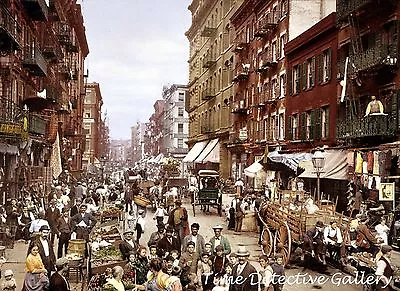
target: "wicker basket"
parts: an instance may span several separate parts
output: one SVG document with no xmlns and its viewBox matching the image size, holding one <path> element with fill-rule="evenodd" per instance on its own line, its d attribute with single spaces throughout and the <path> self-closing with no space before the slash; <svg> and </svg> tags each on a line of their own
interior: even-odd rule
<svg viewBox="0 0 400 291">
<path fill-rule="evenodd" d="M 142 196 L 135 196 L 133 199 L 135 204 L 136 204 L 140 206 L 145 207 L 151 204 L 150 200 L 149 200 L 146 198 Z"/>
<path fill-rule="evenodd" d="M 85 255 L 86 245 L 86 241 L 82 239 L 76 239 L 74 240 L 70 240 L 69 242 L 68 249 L 67 253 L 75 253 L 83 256 Z"/>
</svg>

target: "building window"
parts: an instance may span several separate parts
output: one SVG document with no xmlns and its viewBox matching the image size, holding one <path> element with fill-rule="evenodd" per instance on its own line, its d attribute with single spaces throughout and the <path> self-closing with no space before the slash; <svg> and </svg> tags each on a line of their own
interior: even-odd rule
<svg viewBox="0 0 400 291">
<path fill-rule="evenodd" d="M 277 79 L 275 78 L 273 79 L 272 80 L 272 100 L 275 100 L 278 96 L 278 91 L 277 93 L 278 88 Z"/>
<path fill-rule="evenodd" d="M 328 49 L 323 52 L 323 82 L 326 82 L 330 80 L 331 78 L 331 49 Z"/>
<path fill-rule="evenodd" d="M 271 128 L 272 136 L 272 140 L 277 140 L 278 136 L 278 120 L 277 116 L 272 116 L 271 119 Z"/>
<path fill-rule="evenodd" d="M 286 93 L 286 76 L 287 75 L 283 74 L 281 75 L 280 76 L 279 84 L 280 88 L 280 98 L 284 98 Z"/>
<path fill-rule="evenodd" d="M 287 11 L 287 0 L 282 0 L 280 4 L 280 15 L 282 19 L 285 15 L 286 17 Z"/>
<path fill-rule="evenodd" d="M 179 107 L 178 110 L 178 115 L 179 117 L 183 117 L 184 115 L 184 108 Z"/>
<path fill-rule="evenodd" d="M 321 138 L 324 139 L 328 138 L 329 136 L 329 107 L 323 107 L 321 110 Z"/>
<path fill-rule="evenodd" d="M 183 102 L 184 100 L 184 94 L 186 93 L 182 92 L 179 92 L 178 99 L 179 102 Z"/>
<path fill-rule="evenodd" d="M 90 143 L 91 145 L 90 139 L 87 139 L 86 142 L 85 147 L 85 151 L 90 151 L 91 150 Z"/>
<path fill-rule="evenodd" d="M 278 135 L 279 140 L 283 140 L 285 135 L 284 132 L 285 128 L 284 125 L 285 127 L 284 120 L 284 113 L 280 113 L 279 116 L 279 133 L 278 131 L 279 137 Z"/>
<path fill-rule="evenodd" d="M 183 124 L 178 124 L 178 132 L 179 134 L 183 134 Z"/>
<path fill-rule="evenodd" d="M 90 118 L 90 113 L 85 113 L 85 118 Z"/>
<path fill-rule="evenodd" d="M 85 135 L 90 135 L 90 128 L 84 128 L 83 131 Z"/>
<path fill-rule="evenodd" d="M 306 140 L 308 140 L 312 139 L 312 129 L 311 116 L 311 112 L 306 112 Z"/>
<path fill-rule="evenodd" d="M 278 42 L 274 41 L 272 43 L 272 61 L 276 62 L 277 60 L 277 43 Z"/>
<path fill-rule="evenodd" d="M 313 87 L 315 84 L 315 59 L 314 57 L 307 60 L 307 87 L 308 89 Z"/>
<path fill-rule="evenodd" d="M 298 138 L 299 119 L 298 114 L 296 114 L 292 116 L 292 136 L 293 140 L 298 140 L 299 136 Z"/>
<path fill-rule="evenodd" d="M 286 34 L 284 34 L 280 36 L 280 44 L 279 48 L 280 50 L 280 54 L 279 54 L 282 59 L 284 56 L 284 49 L 286 41 Z"/>
<path fill-rule="evenodd" d="M 293 90 L 294 94 L 299 94 L 300 92 L 300 65 L 297 65 L 293 67 Z"/>
<path fill-rule="evenodd" d="M 178 139 L 177 147 L 179 148 L 183 148 L 183 139 L 181 138 Z"/>
</svg>

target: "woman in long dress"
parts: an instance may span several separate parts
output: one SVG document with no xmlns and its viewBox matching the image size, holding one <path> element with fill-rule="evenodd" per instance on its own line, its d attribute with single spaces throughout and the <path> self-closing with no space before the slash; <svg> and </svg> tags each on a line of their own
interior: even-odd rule
<svg viewBox="0 0 400 291">
<path fill-rule="evenodd" d="M 39 253 L 39 249 L 37 245 L 34 245 L 26 259 L 26 273 L 24 282 L 23 291 L 42 291 L 48 289 L 49 285 L 49 281 L 46 270 L 42 261 L 41 257 Z"/>
</svg>

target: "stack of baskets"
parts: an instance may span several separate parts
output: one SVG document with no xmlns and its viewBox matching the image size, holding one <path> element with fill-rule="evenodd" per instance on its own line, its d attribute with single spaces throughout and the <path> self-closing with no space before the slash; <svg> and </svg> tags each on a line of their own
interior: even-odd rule
<svg viewBox="0 0 400 291">
<path fill-rule="evenodd" d="M 136 204 L 142 207 L 146 207 L 151 204 L 151 201 L 146 198 L 142 196 L 135 196 L 133 199 L 135 204 Z"/>
</svg>

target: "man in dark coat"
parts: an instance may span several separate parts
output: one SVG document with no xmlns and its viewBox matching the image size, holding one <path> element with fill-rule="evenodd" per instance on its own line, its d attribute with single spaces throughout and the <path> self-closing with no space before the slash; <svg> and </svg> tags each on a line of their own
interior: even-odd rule
<svg viewBox="0 0 400 291">
<path fill-rule="evenodd" d="M 28 255 L 33 247 L 33 246 L 37 245 L 39 250 L 39 253 L 45 268 L 47 271 L 48 276 L 50 276 L 51 272 L 55 270 L 55 265 L 56 259 L 53 246 L 50 240 L 49 239 L 50 229 L 47 225 L 43 225 L 40 229 L 40 234 L 33 240 L 31 242 L 28 249 Z"/>
<path fill-rule="evenodd" d="M 64 258 L 63 258 L 56 260 L 56 269 L 57 271 L 52 274 L 50 278 L 50 286 L 49 290 L 66 291 L 70 291 L 70 288 L 68 280 L 64 277 L 67 275 L 68 269 L 68 260 Z"/>
<path fill-rule="evenodd" d="M 258 291 L 258 282 L 259 280 L 257 271 L 253 265 L 248 262 L 249 253 L 244 246 L 239 246 L 239 249 L 236 255 L 238 259 L 238 264 L 233 267 L 232 274 L 232 282 L 234 283 L 229 286 L 229 291 L 240 291 L 244 290 L 249 291 Z"/>
<path fill-rule="evenodd" d="M 54 239 L 56 234 L 58 233 L 57 228 L 57 223 L 59 219 L 61 216 L 61 214 L 59 210 L 56 206 L 56 200 L 54 199 L 50 201 L 50 204 L 45 213 L 46 219 L 48 222 L 50 226 L 51 232 L 50 239 L 52 244 L 54 244 Z"/>
<path fill-rule="evenodd" d="M 129 230 L 128 230 L 124 232 L 124 240 L 119 244 L 119 248 L 121 252 L 123 257 L 125 260 L 129 260 L 129 256 L 132 254 L 136 254 L 137 252 L 138 246 L 134 239 L 132 238 L 133 236 L 133 231 Z"/>
<path fill-rule="evenodd" d="M 69 216 L 68 210 L 64 209 L 62 216 L 58 219 L 57 223 L 58 239 L 59 237 L 58 244 L 58 248 L 57 257 L 61 259 L 62 256 L 63 246 L 65 250 L 65 255 L 67 252 L 69 241 L 71 237 L 71 219 Z"/>
<path fill-rule="evenodd" d="M 306 251 L 311 252 L 312 257 L 314 257 L 321 263 L 325 265 L 326 264 L 325 259 L 326 248 L 324 242 L 324 225 L 322 221 L 317 221 L 316 226 L 306 231 L 306 233 L 303 238 L 304 241 L 303 246 L 303 251 Z"/>
<path fill-rule="evenodd" d="M 94 226 L 96 224 L 97 220 L 92 214 L 86 212 L 87 208 L 87 206 L 83 204 L 80 207 L 80 212 L 71 218 L 71 229 L 76 232 L 76 238 L 79 239 L 83 239 L 87 241 L 88 241 L 89 237 L 89 234 L 91 230 Z"/>
<path fill-rule="evenodd" d="M 158 252 L 158 256 L 162 258 L 166 256 L 171 253 L 172 250 L 176 250 L 180 253 L 181 249 L 181 245 L 180 240 L 174 237 L 173 238 L 173 234 L 174 230 L 172 226 L 168 225 L 166 229 L 166 231 L 165 235 L 162 239 L 158 241 L 157 246 Z"/>
</svg>

